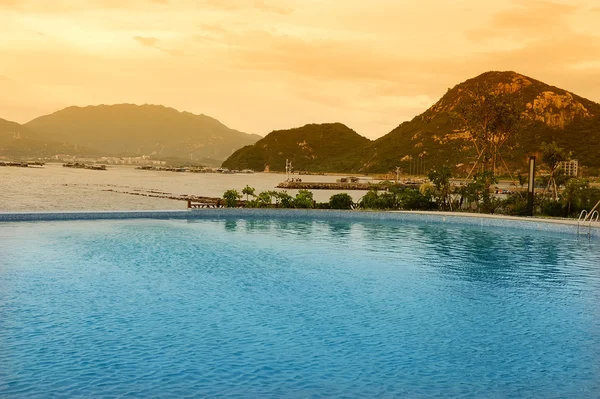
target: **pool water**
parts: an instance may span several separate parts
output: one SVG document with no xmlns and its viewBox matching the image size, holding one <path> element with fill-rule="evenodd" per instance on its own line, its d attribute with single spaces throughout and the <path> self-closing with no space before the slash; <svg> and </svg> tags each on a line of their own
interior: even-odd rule
<svg viewBox="0 0 600 399">
<path fill-rule="evenodd" d="M 361 222 L 298 220 L 221 219 L 217 220 L 145 220 L 0 223 L 0 397 L 401 397 L 549 397 L 600 398 L 600 248 L 596 242 L 561 236 L 462 226 L 374 221 Z"/>
</svg>

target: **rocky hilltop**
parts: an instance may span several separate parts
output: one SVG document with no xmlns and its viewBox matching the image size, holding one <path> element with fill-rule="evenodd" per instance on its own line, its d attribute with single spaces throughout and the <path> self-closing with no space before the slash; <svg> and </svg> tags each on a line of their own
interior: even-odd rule
<svg viewBox="0 0 600 399">
<path fill-rule="evenodd" d="M 104 155 L 153 155 L 164 158 L 177 157 L 192 159 L 210 158 L 221 160 L 225 159 L 240 147 L 256 142 L 261 136 L 243 133 L 229 128 L 217 120 L 205 115 L 198 115 L 187 112 L 180 112 L 172 108 L 156 105 L 117 104 L 82 107 L 70 107 L 46 116 L 38 117 L 23 126 L 36 134 L 42 140 L 70 143 L 79 146 L 94 148 Z"/>
<path fill-rule="evenodd" d="M 245 169 L 279 171 L 285 171 L 286 158 L 291 160 L 294 170 L 319 172 L 324 171 L 342 171 L 347 169 L 347 155 L 357 148 L 367 145 L 370 141 L 341 123 L 331 123 L 329 124 L 310 124 L 296 129 L 273 131 L 264 138 L 252 145 L 241 148 L 224 162 L 223 166 L 232 169 Z"/>
</svg>

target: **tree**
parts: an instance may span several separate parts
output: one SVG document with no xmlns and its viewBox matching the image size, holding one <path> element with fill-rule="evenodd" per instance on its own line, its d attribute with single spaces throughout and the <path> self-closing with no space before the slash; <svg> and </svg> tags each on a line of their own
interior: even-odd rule
<svg viewBox="0 0 600 399">
<path fill-rule="evenodd" d="M 247 201 L 249 200 L 249 196 L 251 196 L 255 197 L 255 188 L 254 188 L 247 185 L 243 188 L 242 193 L 242 194 L 246 195 L 246 199 Z"/>
<path fill-rule="evenodd" d="M 477 153 L 477 158 L 473 170 L 480 166 L 480 171 L 492 171 L 495 175 L 501 148 L 519 129 L 521 118 L 521 98 L 513 94 L 492 92 L 478 84 L 471 89 L 465 89 L 465 95 L 457 107 L 457 111 L 453 113 L 454 118 L 469 135 Z"/>
<path fill-rule="evenodd" d="M 589 188 L 589 180 L 581 178 L 573 178 L 566 183 L 565 188 L 562 193 L 562 198 L 567 204 L 567 214 L 570 215 L 572 210 L 573 203 L 582 202 L 582 196 Z"/>
<path fill-rule="evenodd" d="M 231 189 L 226 191 L 223 195 L 225 202 L 226 207 L 236 207 L 238 203 L 238 200 L 242 197 L 237 190 L 233 189 Z"/>
<path fill-rule="evenodd" d="M 491 195 L 490 190 L 490 185 L 498 183 L 498 178 L 494 175 L 493 171 L 484 171 L 474 175 L 473 179 L 473 183 L 476 188 L 478 193 L 480 193 L 481 205 L 480 203 L 479 209 L 484 213 L 494 213 L 500 204 L 500 202 L 497 197 Z"/>
<path fill-rule="evenodd" d="M 284 191 L 277 192 L 275 191 L 271 192 L 273 197 L 274 199 L 275 197 L 276 204 L 279 208 L 280 205 L 282 208 L 293 208 L 294 206 L 294 198 L 290 195 L 286 192 L 288 191 L 282 190 Z"/>
<path fill-rule="evenodd" d="M 294 207 L 297 208 L 313 208 L 314 206 L 313 194 L 311 191 L 304 189 L 300 189 L 302 190 L 299 190 L 296 196 L 293 201 Z"/>
<path fill-rule="evenodd" d="M 559 169 L 560 163 L 568 159 L 569 155 L 566 151 L 558 146 L 555 142 L 547 144 L 543 142 L 541 146 L 542 154 L 542 162 L 549 168 L 550 172 L 546 190 L 552 190 L 553 198 L 556 201 L 558 197 L 558 187 L 557 180 L 559 180 Z"/>
<path fill-rule="evenodd" d="M 435 169 L 429 172 L 428 177 L 436 189 L 432 191 L 433 196 L 441 209 L 451 208 L 450 199 L 450 180 L 452 176 L 452 173 L 449 167 L 445 166 L 440 167 L 442 168 Z"/>
<path fill-rule="evenodd" d="M 267 207 L 271 205 L 272 203 L 273 192 L 271 191 L 264 191 L 266 192 L 261 192 L 256 198 L 257 201 L 260 207 Z"/>
<path fill-rule="evenodd" d="M 330 197 L 329 205 L 331 209 L 351 209 L 353 204 L 353 199 L 349 194 L 345 193 L 339 193 L 341 194 L 336 194 Z"/>
<path fill-rule="evenodd" d="M 528 183 L 528 176 L 521 173 L 519 173 L 518 176 L 518 177 L 519 184 L 522 190 L 526 183 Z"/>
</svg>

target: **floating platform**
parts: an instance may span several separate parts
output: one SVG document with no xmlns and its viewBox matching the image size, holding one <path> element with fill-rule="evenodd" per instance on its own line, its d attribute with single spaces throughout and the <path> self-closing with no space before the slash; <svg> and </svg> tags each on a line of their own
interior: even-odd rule
<svg viewBox="0 0 600 399">
<path fill-rule="evenodd" d="M 92 165 L 80 163 L 68 163 L 61 165 L 64 167 L 81 169 L 98 170 L 107 170 L 105 165 Z"/>
</svg>

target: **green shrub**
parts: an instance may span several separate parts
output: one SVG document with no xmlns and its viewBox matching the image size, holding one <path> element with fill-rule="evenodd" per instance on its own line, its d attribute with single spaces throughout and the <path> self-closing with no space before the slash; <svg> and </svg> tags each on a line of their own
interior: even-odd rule
<svg viewBox="0 0 600 399">
<path fill-rule="evenodd" d="M 566 216 L 566 210 L 560 201 L 549 200 L 551 201 L 546 201 L 542 203 L 541 208 L 542 214 L 547 216 L 558 217 L 562 217 Z"/>
<path fill-rule="evenodd" d="M 353 199 L 349 194 L 345 193 L 339 193 L 341 194 L 336 194 L 330 197 L 329 204 L 329 208 L 334 209 L 351 209 L 353 204 Z"/>
<path fill-rule="evenodd" d="M 408 210 L 430 210 L 435 208 L 436 204 L 431 201 L 430 197 L 423 194 L 419 191 L 411 188 L 408 188 L 398 193 L 398 199 L 400 208 Z"/>
<path fill-rule="evenodd" d="M 294 208 L 298 208 L 309 209 L 314 207 L 313 193 L 308 190 L 300 189 L 293 201 Z"/>
<path fill-rule="evenodd" d="M 229 190 L 227 190 L 223 195 L 223 197 L 225 201 L 225 206 L 228 207 L 235 207 L 238 205 L 238 201 L 241 197 L 241 196 L 237 190 L 233 189 Z"/>
<path fill-rule="evenodd" d="M 517 216 L 521 215 L 525 215 L 527 212 L 527 200 L 524 194 L 518 193 L 512 193 L 514 194 L 509 194 L 507 198 L 503 200 L 500 207 L 501 207 L 504 214 Z"/>
<path fill-rule="evenodd" d="M 285 191 L 277 192 L 273 192 L 273 197 L 275 198 L 276 204 L 277 207 L 288 208 L 293 208 L 294 206 L 294 198 L 290 195 L 284 190 Z"/>
</svg>

